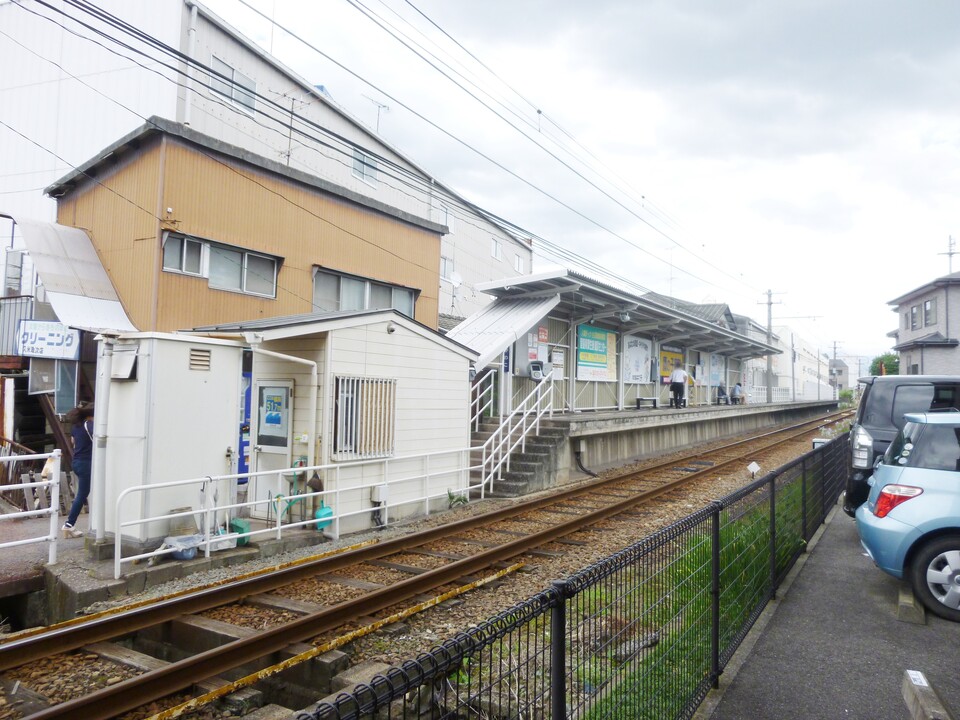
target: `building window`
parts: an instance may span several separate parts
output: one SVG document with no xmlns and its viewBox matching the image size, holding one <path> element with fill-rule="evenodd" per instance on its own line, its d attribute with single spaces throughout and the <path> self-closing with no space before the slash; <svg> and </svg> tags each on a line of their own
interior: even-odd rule
<svg viewBox="0 0 960 720">
<path fill-rule="evenodd" d="M 498 260 L 502 260 L 502 246 L 500 242 L 497 238 L 491 238 L 491 255 L 494 259 Z"/>
<path fill-rule="evenodd" d="M 451 280 L 454 269 L 454 264 L 452 259 L 441 256 L 440 263 L 440 275 L 443 280 Z"/>
<path fill-rule="evenodd" d="M 416 294 L 412 289 L 318 269 L 314 277 L 313 300 L 313 311 L 326 312 L 392 308 L 411 318 L 414 316 Z"/>
<path fill-rule="evenodd" d="M 904 314 L 903 312 L 903 319 L 902 328 L 905 329 L 909 329 L 909 313 L 905 312 Z"/>
<path fill-rule="evenodd" d="M 209 287 L 213 289 L 227 290 L 272 298 L 276 296 L 276 285 L 279 262 L 277 258 L 186 236 L 169 233 L 164 237 L 163 256 L 163 271 L 184 274 L 207 278 Z"/>
<path fill-rule="evenodd" d="M 519 274 L 524 274 L 524 267 L 522 255 L 516 254 L 515 257 L 514 267 L 516 272 Z"/>
<path fill-rule="evenodd" d="M 220 75 L 211 74 L 211 87 L 212 91 L 229 99 L 252 112 L 255 108 L 256 82 L 251 78 L 238 71 L 227 63 L 214 56 L 211 62 L 211 68 Z"/>
<path fill-rule="evenodd" d="M 367 183 L 375 186 L 377 182 L 377 163 L 375 159 L 357 149 L 353 149 L 353 175 Z"/>
<path fill-rule="evenodd" d="M 333 447 L 334 459 L 347 460 L 386 457 L 394 455 L 396 414 L 396 379 L 341 376 L 335 378 L 334 430 Z"/>
<path fill-rule="evenodd" d="M 919 329 L 920 325 L 919 310 L 919 306 L 912 306 L 910 312 L 910 329 L 915 330 Z"/>
<path fill-rule="evenodd" d="M 441 203 L 439 215 L 440 219 L 439 222 L 447 227 L 449 233 L 451 234 L 455 232 L 454 225 L 454 215 L 450 207 Z"/>
<path fill-rule="evenodd" d="M 202 274 L 202 264 L 203 244 L 197 240 L 175 235 L 168 235 L 164 243 L 163 252 L 163 270 L 175 271 L 198 276 Z"/>
<path fill-rule="evenodd" d="M 937 321 L 937 316 L 936 299 L 930 299 L 925 301 L 923 305 L 924 313 L 924 326 L 930 326 L 935 325 Z"/>
</svg>

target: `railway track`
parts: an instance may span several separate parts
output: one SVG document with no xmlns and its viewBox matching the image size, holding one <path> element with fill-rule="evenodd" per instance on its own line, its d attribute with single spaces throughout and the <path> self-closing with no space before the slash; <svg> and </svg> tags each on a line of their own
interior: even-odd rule
<svg viewBox="0 0 960 720">
<path fill-rule="evenodd" d="M 283 672 L 289 687 L 303 663 L 322 663 L 320 656 L 344 643 L 344 629 L 379 626 L 517 569 L 517 557 L 558 552 L 569 536 L 626 513 L 665 494 L 681 492 L 692 483 L 712 478 L 774 449 L 846 417 L 840 413 L 707 450 L 669 458 L 634 471 L 573 486 L 502 509 L 441 525 L 424 531 L 285 566 L 179 596 L 18 636 L 0 644 L 0 665 L 5 689 L 38 665 L 58 666 L 51 658 L 76 657 L 101 658 L 135 670 L 132 675 L 116 672 L 91 691 L 45 706 L 42 696 L 21 715 L 35 719 L 59 717 L 111 718 L 177 693 L 177 710 L 156 717 L 172 717 L 200 702 L 189 698 L 200 695 L 204 701 L 240 691 L 258 681 Z M 263 626 L 245 626 L 240 608 L 260 608 L 253 622 Z M 299 674 L 308 677 L 329 671 L 314 666 Z M 200 637 L 218 636 L 204 646 Z M 379 582 L 369 582 L 371 570 L 375 571 Z M 313 697 L 297 706 L 303 707 L 321 698 Z M 192 697 L 181 693 L 193 687 Z"/>
</svg>

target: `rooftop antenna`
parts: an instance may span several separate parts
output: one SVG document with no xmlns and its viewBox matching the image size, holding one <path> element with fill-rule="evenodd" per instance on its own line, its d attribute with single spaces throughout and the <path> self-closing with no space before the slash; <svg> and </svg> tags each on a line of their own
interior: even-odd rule
<svg viewBox="0 0 960 720">
<path fill-rule="evenodd" d="M 385 112 L 389 112 L 389 106 L 378 101 L 364 94 L 363 97 L 364 97 L 377 106 L 377 113 L 376 132 L 379 134 L 380 121 L 381 111 Z"/>
<path fill-rule="evenodd" d="M 952 236 L 948 236 L 948 252 L 939 254 L 948 256 L 948 263 L 949 273 L 947 274 L 952 274 L 952 259 L 953 255 L 958 254 L 955 248 L 955 241 Z"/>
</svg>

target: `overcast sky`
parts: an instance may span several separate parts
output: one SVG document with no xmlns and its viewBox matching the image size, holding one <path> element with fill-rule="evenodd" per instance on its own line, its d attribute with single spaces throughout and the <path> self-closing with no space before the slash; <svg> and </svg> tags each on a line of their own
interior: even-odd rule
<svg viewBox="0 0 960 720">
<path fill-rule="evenodd" d="M 658 292 L 695 302 L 722 302 L 766 324 L 766 290 L 773 291 L 773 315 L 831 355 L 834 347 L 858 371 L 855 355 L 869 359 L 889 349 L 897 320 L 887 301 L 949 272 L 948 237 L 960 237 L 957 213 L 960 186 L 960 4 L 943 0 L 670 1 L 620 0 L 485 0 L 481 3 L 446 0 L 316 0 L 206 0 L 209 7 L 311 82 L 324 85 L 337 102 L 370 127 L 378 123 L 382 137 L 467 198 L 554 243 Z M 496 99 L 470 91 L 527 132 L 522 134 L 415 55 L 360 11 L 365 8 L 450 63 Z M 367 86 L 320 54 L 318 49 L 371 84 Z M 276 20 L 274 27 L 250 11 L 246 3 Z M 433 129 L 418 113 L 450 134 Z"/>
</svg>

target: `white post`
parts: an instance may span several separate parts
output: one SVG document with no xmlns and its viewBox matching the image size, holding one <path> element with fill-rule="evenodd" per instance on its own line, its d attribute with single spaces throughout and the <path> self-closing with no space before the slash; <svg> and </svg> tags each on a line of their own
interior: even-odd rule
<svg viewBox="0 0 960 720">
<path fill-rule="evenodd" d="M 117 336 L 102 334 L 97 337 L 100 342 L 98 353 L 97 372 L 95 386 L 94 443 L 92 455 L 91 492 L 94 501 L 90 503 L 91 515 L 91 527 L 95 529 L 95 537 L 97 544 L 105 540 L 106 520 L 106 453 L 108 437 L 108 415 L 114 346 Z M 116 518 L 118 534 L 120 518 Z"/>
</svg>

